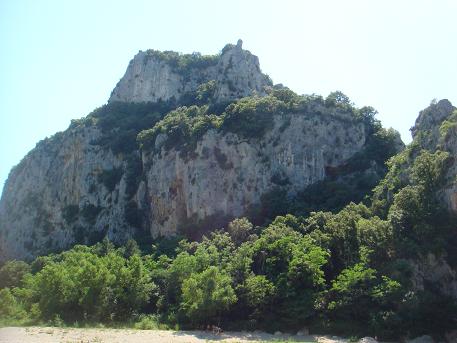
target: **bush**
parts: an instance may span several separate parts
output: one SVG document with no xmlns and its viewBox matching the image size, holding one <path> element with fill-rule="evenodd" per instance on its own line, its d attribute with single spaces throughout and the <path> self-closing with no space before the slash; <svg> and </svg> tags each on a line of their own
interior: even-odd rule
<svg viewBox="0 0 457 343">
<path fill-rule="evenodd" d="M 98 256 L 85 247 L 79 246 L 68 252 L 63 253 L 61 262 L 50 262 L 29 281 L 35 296 L 38 301 L 40 309 L 44 318 L 51 319 L 58 315 L 66 322 L 85 320 L 106 321 L 126 319 L 146 305 L 155 287 L 139 256 L 133 254 L 128 260 L 115 252 L 109 252 L 103 256 Z"/>
<path fill-rule="evenodd" d="M 18 320 L 18 317 L 22 317 L 25 315 L 11 292 L 10 288 L 4 288 L 0 290 L 0 318 L 1 320 L 14 318 Z"/>
<path fill-rule="evenodd" d="M 136 141 L 137 134 L 142 130 L 151 127 L 164 116 L 167 112 L 171 110 L 176 106 L 173 101 L 165 102 L 159 101 L 155 103 L 138 103 L 112 102 L 97 109 L 87 116 L 85 121 L 100 128 L 103 134 L 97 141 L 91 143 L 96 144 L 108 149 L 112 150 L 114 154 L 128 154 L 138 149 L 138 145 Z"/>
<path fill-rule="evenodd" d="M 22 286 L 24 277 L 32 271 L 30 265 L 23 261 L 12 260 L 7 262 L 1 267 L 0 272 L 0 288 L 7 288 L 18 287 Z"/>
<path fill-rule="evenodd" d="M 188 317 L 194 323 L 201 323 L 206 324 L 210 323 L 219 324 L 221 315 L 229 309 L 237 300 L 235 293 L 231 285 L 231 279 L 229 275 L 223 272 L 219 271 L 217 267 L 212 266 L 201 273 L 193 274 L 182 283 L 182 300 L 181 307 Z"/>
<path fill-rule="evenodd" d="M 220 118 L 214 115 L 207 114 L 207 107 L 190 106 L 192 107 L 181 107 L 169 113 L 151 129 L 140 132 L 138 136 L 138 140 L 142 148 L 159 150 L 162 146 L 167 150 L 174 148 L 185 153 L 195 148 L 197 142 L 210 128 L 218 128 L 220 124 Z M 159 134 L 163 134 L 165 138 L 164 142 L 160 146 L 156 146 L 156 139 Z"/>
<path fill-rule="evenodd" d="M 140 330 L 155 330 L 162 329 L 162 330 L 166 328 L 167 327 L 159 323 L 159 318 L 155 315 L 146 315 L 142 314 L 141 316 L 140 314 L 138 321 L 134 323 L 134 328 Z"/>
<path fill-rule="evenodd" d="M 227 132 L 232 132 L 244 138 L 258 138 L 263 136 L 266 131 L 271 129 L 274 125 L 273 114 L 283 114 L 287 108 L 286 104 L 273 96 L 269 96 L 265 97 L 252 97 L 244 98 L 230 105 L 226 108 L 224 120 L 221 129 Z"/>
<path fill-rule="evenodd" d="M 157 58 L 168 63 L 177 72 L 181 74 L 185 77 L 189 77 L 193 69 L 204 69 L 210 66 L 216 65 L 219 59 L 219 55 L 203 55 L 197 52 L 190 54 L 182 54 L 177 52 L 171 51 L 166 51 L 148 50 L 146 55 L 150 58 Z"/>
</svg>

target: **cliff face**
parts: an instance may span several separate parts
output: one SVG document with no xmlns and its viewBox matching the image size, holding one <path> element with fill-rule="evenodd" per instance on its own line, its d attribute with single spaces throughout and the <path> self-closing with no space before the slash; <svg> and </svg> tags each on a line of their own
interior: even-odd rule
<svg viewBox="0 0 457 343">
<path fill-rule="evenodd" d="M 457 112 L 457 108 L 452 105 L 448 100 L 445 99 L 433 104 L 421 111 L 413 128 L 411 128 L 413 138 L 418 138 L 424 148 L 433 151 L 439 149 L 450 152 L 451 157 L 451 164 L 447 172 L 446 183 L 441 195 L 448 208 L 457 214 Z"/>
<path fill-rule="evenodd" d="M 457 216 L 457 110 L 448 100 L 444 99 L 434 103 L 422 111 L 420 113 L 414 125 L 411 129 L 414 140 L 421 148 L 434 152 L 437 150 L 445 151 L 450 154 L 449 164 L 444 179 L 444 184 L 438 191 L 438 197 L 455 216 Z M 423 290 L 427 283 L 436 284 L 443 293 L 457 299 L 457 273 L 453 261 L 447 261 L 441 256 L 438 257 L 430 253 L 425 256 L 423 256 L 417 261 L 412 261 L 413 271 L 412 281 L 416 289 Z M 457 221 L 452 229 L 457 230 Z"/>
<path fill-rule="evenodd" d="M 3 258 L 28 258 L 56 250 L 64 249 L 74 244 L 95 242 L 107 235 L 114 241 L 121 242 L 139 233 L 153 237 L 175 234 L 187 229 L 197 229 L 200 224 L 223 225 L 229 220 L 245 214 L 260 205 L 261 196 L 279 187 L 292 194 L 326 177 L 326 168 L 339 166 L 364 147 L 366 136 L 363 124 L 351 124 L 332 115 L 312 116 L 293 114 L 285 116 L 274 115 L 274 128 L 258 140 L 250 141 L 233 134 L 210 130 L 200 139 L 192 156 L 183 156 L 178 151 L 162 149 L 158 152 L 143 152 L 141 159 L 143 174 L 133 197 L 127 196 L 128 163 L 125 158 L 94 144 L 102 133 L 95 127 L 70 129 L 40 143 L 11 172 L 5 187 L 0 205 L 1 234 L 0 246 Z M 103 180 L 109 177 L 116 179 L 110 183 Z"/>
<path fill-rule="evenodd" d="M 340 166 L 364 146 L 366 135 L 362 124 L 348 124 L 344 119 L 329 115 L 309 116 L 297 113 L 285 116 L 274 116 L 274 127 L 258 142 L 250 142 L 232 133 L 225 134 L 212 130 L 203 136 L 190 159 L 183 157 L 175 150 L 143 154 L 143 163 L 149 167 L 145 171 L 150 202 L 150 230 L 153 235 L 174 233 L 181 228 L 185 228 L 203 222 L 210 217 L 215 223 L 208 223 L 216 226 L 218 218 L 225 219 L 245 215 L 250 209 L 259 205 L 261 196 L 281 185 L 291 196 L 309 185 L 326 178 L 326 168 Z M 284 122 L 288 123 L 284 129 Z"/>
<path fill-rule="evenodd" d="M 130 63 L 125 74 L 112 93 L 109 104 L 83 119 L 75 122 L 66 130 L 40 142 L 11 172 L 5 185 L 0 203 L 0 259 L 29 259 L 39 255 L 68 248 L 77 243 L 92 244 L 107 236 L 115 242 L 122 242 L 131 237 L 141 240 L 153 237 L 182 233 L 192 236 L 205 228 L 217 229 L 235 217 L 255 213 L 262 205 L 262 197 L 280 190 L 287 196 L 292 196 L 346 165 L 347 161 L 364 150 L 371 135 L 363 121 L 356 118 L 353 108 L 348 105 L 327 104 L 322 98 L 302 98 L 303 103 L 311 104 L 289 111 L 268 112 L 268 104 L 262 104 L 273 122 L 262 136 L 252 138 L 214 128 L 208 130 L 198 138 L 195 148 L 184 155 L 175 148 L 167 149 L 161 145 L 166 137 L 162 134 L 155 140 L 152 149 L 140 149 L 135 136 L 142 130 L 150 128 L 168 112 L 190 96 L 199 99 L 202 94 L 209 95 L 209 104 L 226 103 L 255 93 L 254 100 L 267 93 L 272 81 L 260 71 L 257 57 L 243 50 L 239 41 L 236 46 L 228 45 L 218 56 L 182 55 L 176 53 L 140 52 Z M 122 108 L 135 108 L 133 113 Z M 276 98 L 274 104 L 283 101 Z"/>
<path fill-rule="evenodd" d="M 198 87 L 210 81 L 215 81 L 215 92 L 214 101 L 219 102 L 225 102 L 250 95 L 254 92 L 260 95 L 265 95 L 265 87 L 272 86 L 270 79 L 261 72 L 258 58 L 242 48 L 242 42 L 240 39 L 236 45 L 227 45 L 219 56 L 201 56 L 197 54 L 185 55 L 180 59 L 176 53 L 170 52 L 160 52 L 152 50 L 139 52 L 130 63 L 124 76 L 119 82 L 112 93 L 109 102 L 118 101 L 129 102 L 166 101 L 173 98 L 178 101 L 185 95 L 196 91 Z"/>
<path fill-rule="evenodd" d="M 54 250 L 60 250 L 79 240 L 81 235 L 88 236 L 95 235 L 99 232 L 108 231 L 107 227 L 120 229 L 119 234 L 129 234 L 123 215 L 123 190 L 125 186 L 121 183 L 111 192 L 99 182 L 99 176 L 103 171 L 122 166 L 123 162 L 110 151 L 106 151 L 90 143 L 101 135 L 98 129 L 91 128 L 66 131 L 39 143 L 10 173 L 4 189 L 0 205 L 0 249 L 3 258 L 25 258 Z"/>
</svg>

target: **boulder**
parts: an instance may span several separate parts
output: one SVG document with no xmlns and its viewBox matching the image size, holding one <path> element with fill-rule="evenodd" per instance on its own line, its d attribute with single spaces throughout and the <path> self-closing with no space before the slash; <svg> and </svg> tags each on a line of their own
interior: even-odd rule
<svg viewBox="0 0 457 343">
<path fill-rule="evenodd" d="M 365 337 L 361 339 L 357 342 L 362 343 L 378 343 L 378 342 L 375 338 L 369 337 Z"/>
</svg>

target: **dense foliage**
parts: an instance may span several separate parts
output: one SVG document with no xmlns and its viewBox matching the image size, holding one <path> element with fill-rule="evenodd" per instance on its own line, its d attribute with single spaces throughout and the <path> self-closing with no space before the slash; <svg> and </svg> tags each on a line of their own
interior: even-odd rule
<svg viewBox="0 0 457 343">
<path fill-rule="evenodd" d="M 96 126 L 101 130 L 102 136 L 91 143 L 102 146 L 104 148 L 109 149 L 116 154 L 128 154 L 138 149 L 136 138 L 139 132 L 154 125 L 158 121 L 168 112 L 177 106 L 174 101 L 159 101 L 154 103 L 135 103 L 115 102 L 109 103 L 95 110 L 86 117 L 78 120 L 72 120 L 70 128 Z"/>
<path fill-rule="evenodd" d="M 153 126 L 139 133 L 138 140 L 141 146 L 146 149 L 166 147 L 167 151 L 172 148 L 179 150 L 184 146 L 194 146 L 196 141 L 205 133 L 211 129 L 219 130 L 223 132 L 232 132 L 243 138 L 253 139 L 262 137 L 274 124 L 274 115 L 281 115 L 299 113 L 306 116 L 321 115 L 327 115 L 334 116 L 342 121 L 359 122 L 365 124 L 368 135 L 367 150 L 363 156 L 359 156 L 357 162 L 362 166 L 374 160 L 382 163 L 397 151 L 395 143 L 400 138 L 395 131 L 383 129 L 380 123 L 374 117 L 376 112 L 372 107 L 355 108 L 347 99 L 345 95 L 340 92 L 331 93 L 327 99 L 317 96 L 301 96 L 286 88 L 271 88 L 267 96 L 255 96 L 246 97 L 227 105 L 221 114 L 216 114 L 212 105 L 210 94 L 214 85 L 211 81 L 202 86 L 193 102 L 201 105 L 183 106 L 171 112 Z M 164 136 L 165 143 L 161 141 L 156 144 L 156 140 L 160 133 Z M 373 158 L 367 158 L 371 154 Z"/>
<path fill-rule="evenodd" d="M 173 147 L 178 150 L 187 151 L 193 150 L 199 138 L 211 128 L 217 128 L 220 124 L 221 119 L 217 116 L 207 114 L 207 107 L 189 106 L 191 107 L 180 107 L 168 114 L 151 129 L 145 130 L 138 135 L 138 139 L 141 143 L 143 148 L 154 147 L 157 138 L 161 133 L 165 139 L 162 144 L 157 144 L 156 148 L 161 148 L 163 146 L 167 150 Z"/>
</svg>

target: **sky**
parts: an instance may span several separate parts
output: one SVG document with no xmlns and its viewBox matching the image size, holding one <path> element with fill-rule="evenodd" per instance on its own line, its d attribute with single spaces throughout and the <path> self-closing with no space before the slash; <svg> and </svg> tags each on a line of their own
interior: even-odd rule
<svg viewBox="0 0 457 343">
<path fill-rule="evenodd" d="M 384 126 L 397 129 L 406 143 L 411 141 L 409 130 L 420 111 L 429 105 L 432 99 L 448 99 L 457 106 L 457 0 L 378 1 L 362 0 L 295 0 L 268 1 L 242 0 L 219 1 L 209 0 L 178 1 L 56 0 L 0 0 L 0 190 L 10 170 L 42 139 L 67 128 L 71 119 L 80 118 L 106 103 L 111 91 L 124 73 L 129 61 L 138 51 L 147 49 L 172 50 L 188 53 L 198 51 L 204 54 L 217 54 L 225 45 L 243 39 L 243 47 L 259 57 L 261 67 L 275 82 L 284 84 L 299 94 L 318 94 L 326 96 L 332 91 L 341 90 L 358 106 L 371 105 L 379 111 L 378 118 Z"/>
</svg>

